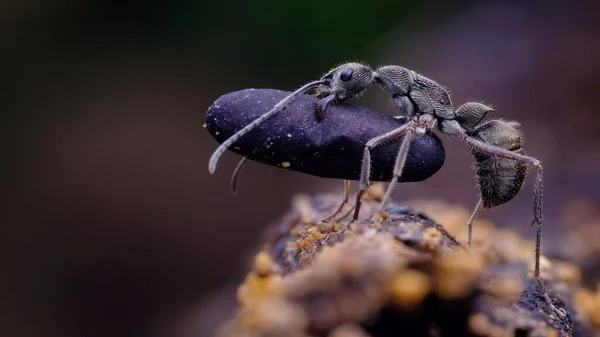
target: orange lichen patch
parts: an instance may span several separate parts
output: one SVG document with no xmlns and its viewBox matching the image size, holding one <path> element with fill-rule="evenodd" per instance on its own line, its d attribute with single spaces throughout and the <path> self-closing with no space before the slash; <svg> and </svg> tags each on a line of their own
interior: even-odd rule
<svg viewBox="0 0 600 337">
<path fill-rule="evenodd" d="M 317 223 L 316 229 L 321 233 L 326 234 L 335 231 L 334 228 L 333 224 L 329 222 L 325 222 L 321 221 Z"/>
<path fill-rule="evenodd" d="M 280 296 L 282 291 L 281 276 L 273 274 L 268 276 L 260 276 L 255 273 L 251 273 L 247 275 L 244 283 L 239 287 L 237 293 L 238 301 L 244 305 L 249 306 L 253 304 L 264 300 L 265 299 Z"/>
<path fill-rule="evenodd" d="M 362 200 L 365 201 L 378 201 L 376 202 L 382 201 L 386 191 L 386 186 L 382 183 L 375 183 L 369 187 L 366 192 Z"/>
<path fill-rule="evenodd" d="M 483 267 L 483 260 L 480 254 L 471 254 L 464 251 L 457 251 L 440 257 L 436 262 L 435 275 L 436 282 L 434 286 L 436 292 L 441 298 L 448 299 L 457 298 L 467 296 L 473 290 L 473 286 Z"/>
<path fill-rule="evenodd" d="M 254 263 L 254 269 L 258 276 L 264 277 L 276 272 L 278 267 L 267 253 L 263 251 L 259 253 L 255 256 Z"/>
<path fill-rule="evenodd" d="M 471 214 L 471 210 L 467 210 L 464 206 L 452 205 L 441 201 L 421 200 L 411 200 L 407 204 L 417 212 L 425 214 L 436 222 L 443 224 L 446 231 L 456 238 L 460 241 L 466 243 L 468 238 L 468 228 L 467 224 Z M 492 232 L 494 227 L 490 221 L 477 217 L 473 223 L 473 238 L 474 242 L 487 239 Z"/>
<path fill-rule="evenodd" d="M 580 259 L 588 257 L 595 259 L 600 255 L 600 240 L 597 239 L 600 237 L 600 220 L 595 219 L 586 221 L 580 228 L 570 229 L 563 241 L 564 248 L 563 249 L 566 254 L 571 257 Z M 564 222 L 567 223 L 572 223 L 572 221 Z"/>
<path fill-rule="evenodd" d="M 309 268 L 301 270 L 288 276 L 284 279 L 285 296 L 304 306 L 313 324 L 323 329 L 329 328 L 340 322 L 355 321 L 365 317 L 374 312 L 386 302 L 387 296 L 385 284 L 385 280 L 389 280 L 396 270 L 406 265 L 407 261 L 398 254 L 401 244 L 389 235 L 379 234 L 370 238 L 359 235 L 355 235 L 348 237 L 342 242 L 333 247 L 327 247 L 314 257 Z"/>
<path fill-rule="evenodd" d="M 404 269 L 395 274 L 392 279 L 389 286 L 389 292 L 393 302 L 404 307 L 412 308 L 420 304 L 425 297 L 431 292 L 431 280 L 425 273 L 412 269 Z"/>
<path fill-rule="evenodd" d="M 427 249 L 431 250 L 435 250 L 436 248 L 440 246 L 440 243 L 442 239 L 442 234 L 436 228 L 432 227 L 430 227 L 425 230 L 423 234 L 423 239 L 424 245 Z"/>
<path fill-rule="evenodd" d="M 481 313 L 476 313 L 471 315 L 470 315 L 468 320 L 468 324 L 470 331 L 477 335 L 485 336 L 489 335 L 489 331 L 491 326 L 488 318 L 485 314 Z"/>
<path fill-rule="evenodd" d="M 492 277 L 483 279 L 480 283 L 480 287 L 488 294 L 497 298 L 507 300 L 513 300 L 517 298 L 524 289 L 525 285 L 524 280 L 520 277 L 516 276 L 512 277 L 506 276 L 508 277 Z"/>
<path fill-rule="evenodd" d="M 318 228 L 319 227 L 312 227 L 307 230 L 307 235 L 314 239 L 315 240 L 319 240 L 325 237 L 325 234 L 321 233 Z"/>
<path fill-rule="evenodd" d="M 293 209 L 280 223 L 261 253 L 255 256 L 253 270 L 238 291 L 240 306 L 235 317 L 226 324 L 223 337 L 306 337 L 315 335 L 333 337 L 365 337 L 363 327 L 376 337 L 398 335 L 428 335 L 433 330 L 443 336 L 468 329 L 479 335 L 492 336 L 513 336 L 519 329 L 533 336 L 570 336 L 591 321 L 599 331 L 600 292 L 580 291 L 581 273 L 573 264 L 543 258 L 542 263 L 543 286 L 527 278 L 526 264 L 533 265 L 534 249 L 532 241 L 524 239 L 513 230 L 497 230 L 481 221 L 476 222 L 474 247 L 461 246 L 445 229 L 455 233 L 465 241 L 470 210 L 440 203 L 430 203 L 419 209 L 437 222 L 433 222 L 400 205 L 389 206 L 390 215 L 373 222 L 379 203 L 366 198 L 359 221 L 318 222 L 327 217 L 338 207 L 341 195 L 324 196 L 296 198 Z M 442 324 L 434 317 L 458 317 Z M 573 306 L 577 306 L 577 312 L 568 311 Z M 411 307 L 415 310 L 397 310 Z"/>
<path fill-rule="evenodd" d="M 581 270 L 578 267 L 571 263 L 554 261 L 552 264 L 554 273 L 557 279 L 557 280 L 569 283 L 575 285 L 580 285 L 582 280 Z"/>
<path fill-rule="evenodd" d="M 287 332 L 302 331 L 307 324 L 307 319 L 301 307 L 280 299 L 269 299 L 243 308 L 239 313 L 239 318 L 240 327 L 246 331 L 269 331 L 271 334 L 285 336 Z"/>
<path fill-rule="evenodd" d="M 596 292 L 589 291 L 584 289 L 577 291 L 575 295 L 575 301 L 577 305 L 585 314 L 588 318 L 591 324 L 592 324 L 598 328 L 600 328 L 600 284 L 599 282 Z"/>
<path fill-rule="evenodd" d="M 333 226 L 333 230 L 336 232 L 340 232 L 344 231 L 347 227 L 345 224 L 339 223 L 334 223 Z"/>
<path fill-rule="evenodd" d="M 370 337 L 361 327 L 355 324 L 344 324 L 334 329 L 328 336 L 329 337 Z"/>
<path fill-rule="evenodd" d="M 518 233 L 513 230 L 507 229 L 497 229 L 494 234 L 493 238 L 490 239 L 491 248 L 490 248 L 498 261 L 495 263 L 504 262 L 521 262 L 526 261 L 531 265 L 534 261 L 534 254 L 535 246 L 533 241 L 523 239 Z"/>
<path fill-rule="evenodd" d="M 304 249 L 308 248 L 312 246 L 314 242 L 314 240 L 308 239 L 301 239 L 297 241 L 298 248 L 303 249 Z"/>
<path fill-rule="evenodd" d="M 313 255 L 310 253 L 305 251 L 301 251 L 298 257 L 298 262 L 303 266 L 307 266 L 311 264 Z"/>
<path fill-rule="evenodd" d="M 292 204 L 293 204 L 295 210 L 299 213 L 300 217 L 300 222 L 308 224 L 317 221 L 317 216 L 311 206 L 310 199 L 309 195 L 301 195 L 303 194 L 295 196 Z"/>
</svg>

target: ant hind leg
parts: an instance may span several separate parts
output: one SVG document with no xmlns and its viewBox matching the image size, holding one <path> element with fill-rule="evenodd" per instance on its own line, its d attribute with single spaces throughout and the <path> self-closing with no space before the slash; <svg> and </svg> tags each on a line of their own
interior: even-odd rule
<svg viewBox="0 0 600 337">
<path fill-rule="evenodd" d="M 544 222 L 543 213 L 543 168 L 540 161 L 536 158 L 520 154 L 492 145 L 480 141 L 471 137 L 465 137 L 466 142 L 475 149 L 480 152 L 487 154 L 516 160 L 536 168 L 537 172 L 536 179 L 534 186 L 533 208 L 534 214 L 533 221 L 531 225 L 536 224 L 536 244 L 534 278 L 540 278 L 540 267 L 541 245 L 543 222 Z"/>
<path fill-rule="evenodd" d="M 472 227 L 473 222 L 477 215 L 481 207 L 482 203 L 482 199 L 480 197 L 468 221 L 468 246 L 472 246 Z"/>
</svg>

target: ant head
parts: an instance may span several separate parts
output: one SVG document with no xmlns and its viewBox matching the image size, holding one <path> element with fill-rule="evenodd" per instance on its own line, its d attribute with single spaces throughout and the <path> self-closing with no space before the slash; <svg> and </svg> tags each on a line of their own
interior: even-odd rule
<svg viewBox="0 0 600 337">
<path fill-rule="evenodd" d="M 318 86 L 316 92 L 316 96 L 321 99 L 317 107 L 317 112 L 322 118 L 328 105 L 333 102 L 340 102 L 353 97 L 367 89 L 374 82 L 374 72 L 370 67 L 359 63 L 347 63 L 333 69 L 320 79 L 326 82 Z"/>
</svg>

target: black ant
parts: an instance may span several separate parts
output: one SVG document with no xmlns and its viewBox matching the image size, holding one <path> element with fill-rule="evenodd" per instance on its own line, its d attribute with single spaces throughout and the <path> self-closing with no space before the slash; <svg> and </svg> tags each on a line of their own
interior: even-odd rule
<svg viewBox="0 0 600 337">
<path fill-rule="evenodd" d="M 313 91 L 319 101 L 315 109 L 319 118 L 325 118 L 328 107 L 332 104 L 337 104 L 361 93 L 373 84 L 378 83 L 391 95 L 393 103 L 404 123 L 395 129 L 375 137 L 366 143 L 363 154 L 360 178 L 360 190 L 357 195 L 353 220 L 358 219 L 362 197 L 370 183 L 371 163 L 371 151 L 382 144 L 403 137 L 395 162 L 393 176 L 380 206 L 378 214 L 382 211 L 405 167 L 412 140 L 420 138 L 436 126 L 445 135 L 456 136 L 468 143 L 471 153 L 475 156 L 479 195 L 479 200 L 469 222 L 469 233 L 471 233 L 472 221 L 481 206 L 491 208 L 512 200 L 521 189 L 528 166 L 534 166 L 537 170 L 537 177 L 534 186 L 534 215 L 532 223 L 537 225 L 535 266 L 534 277 L 539 278 L 539 266 L 541 239 L 543 222 L 542 207 L 543 171 L 541 163 L 538 159 L 525 155 L 521 147 L 522 137 L 516 123 L 499 120 L 493 120 L 480 124 L 485 115 L 494 109 L 481 103 L 467 102 L 454 111 L 448 90 L 432 80 L 404 67 L 395 65 L 383 66 L 373 71 L 369 66 L 358 63 L 347 63 L 333 69 L 319 80 L 307 84 L 281 100 L 271 110 L 252 122 L 222 143 L 212 156 L 209 163 L 209 171 L 213 173 L 220 155 L 238 139 L 284 108 L 291 100 L 308 91 Z"/>
</svg>

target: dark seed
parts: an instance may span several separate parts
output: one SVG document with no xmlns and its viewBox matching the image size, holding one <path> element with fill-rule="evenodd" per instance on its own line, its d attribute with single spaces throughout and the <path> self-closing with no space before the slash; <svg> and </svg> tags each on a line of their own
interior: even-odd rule
<svg viewBox="0 0 600 337">
<path fill-rule="evenodd" d="M 390 116 L 359 106 L 345 104 L 331 105 L 328 109 L 325 119 L 319 122 L 314 111 L 318 99 L 308 95 L 299 95 L 281 111 L 235 142 L 229 149 L 238 154 L 255 161 L 321 177 L 354 180 L 359 180 L 364 147 L 371 138 L 383 134 L 400 126 L 400 122 Z M 276 104 L 291 93 L 273 89 L 248 89 L 230 93 L 221 97 L 209 108 L 206 118 L 206 128 L 218 142 L 222 143 L 236 132 L 271 109 Z M 445 150 L 439 138 L 433 132 L 427 132 L 424 136 L 412 141 L 405 168 L 400 182 L 413 182 L 425 180 L 437 172 L 445 161 Z M 391 180 L 396 157 L 401 139 L 376 148 L 372 151 L 371 181 L 387 181 Z"/>
</svg>

